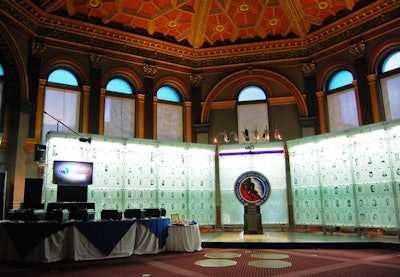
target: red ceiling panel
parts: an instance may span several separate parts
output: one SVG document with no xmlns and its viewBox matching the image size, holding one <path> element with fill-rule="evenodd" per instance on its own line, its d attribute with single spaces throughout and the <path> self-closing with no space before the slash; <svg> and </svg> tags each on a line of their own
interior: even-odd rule
<svg viewBox="0 0 400 277">
<path fill-rule="evenodd" d="M 240 40 L 257 37 L 262 39 L 266 39 L 272 36 L 286 37 L 290 32 L 298 36 L 303 36 L 311 32 L 313 26 L 322 26 L 325 20 L 342 12 L 350 12 L 356 3 L 362 0 L 211 0 L 177 0 L 173 1 L 159 0 L 144 0 L 140 1 L 128 0 L 67 0 L 61 3 L 53 10 L 47 12 L 67 11 L 72 18 L 77 15 L 100 19 L 105 24 L 116 22 L 126 27 L 145 29 L 149 34 L 160 33 L 166 36 L 173 36 L 177 42 L 185 40 L 194 48 L 199 48 L 206 43 L 214 43 Z M 299 21 L 305 21 L 300 31 L 295 26 Z M 195 40 L 191 33 L 197 36 Z"/>
</svg>

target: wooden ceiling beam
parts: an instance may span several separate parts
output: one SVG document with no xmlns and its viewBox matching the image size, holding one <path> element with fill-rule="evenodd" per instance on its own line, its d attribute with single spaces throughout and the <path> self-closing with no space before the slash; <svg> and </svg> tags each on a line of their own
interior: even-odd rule
<svg viewBox="0 0 400 277">
<path fill-rule="evenodd" d="M 210 11 L 211 7 L 212 0 L 204 0 L 202 1 L 198 1 L 197 4 L 195 15 L 194 25 L 192 29 L 191 44 L 194 49 L 198 49 L 202 46 L 204 39 L 204 37 L 203 37 L 206 32 L 207 24 L 207 18 Z"/>
<path fill-rule="evenodd" d="M 309 28 L 304 19 L 304 13 L 300 0 L 279 0 L 280 5 L 287 15 L 291 22 L 290 24 L 291 24 L 297 35 L 301 37 L 305 37 L 307 35 Z"/>
</svg>

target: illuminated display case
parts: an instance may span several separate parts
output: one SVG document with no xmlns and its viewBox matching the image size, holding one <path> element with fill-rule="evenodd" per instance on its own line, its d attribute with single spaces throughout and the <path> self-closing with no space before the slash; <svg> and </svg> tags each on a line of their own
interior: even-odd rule
<svg viewBox="0 0 400 277">
<path fill-rule="evenodd" d="M 100 136 L 91 136 L 91 143 L 79 142 L 79 137 L 65 133 L 49 133 L 47 145 L 49 151 L 46 162 L 45 179 L 46 203 L 57 201 L 57 185 L 52 183 L 53 160 L 63 160 L 93 162 L 93 184 L 88 186 L 88 202 L 95 202 L 96 211 L 95 218 L 100 219 L 102 209 L 116 209 L 122 211 L 128 209 L 165 208 L 168 216 L 175 213 L 201 224 L 215 224 L 216 220 L 215 197 L 215 145 L 209 145 L 161 142 L 151 140 L 125 139 Z"/>
<path fill-rule="evenodd" d="M 269 181 L 271 188 L 271 192 L 268 199 L 260 208 L 261 216 L 263 224 L 288 224 L 288 214 L 286 168 L 286 164 L 284 150 L 284 144 L 280 142 L 272 143 L 260 143 L 248 145 L 236 144 L 218 145 L 219 179 L 221 199 L 221 220 L 224 225 L 231 225 L 243 224 L 243 214 L 244 210 L 243 205 L 237 198 L 235 194 L 235 182 L 240 175 L 248 171 L 256 171 L 264 175 Z"/>
<path fill-rule="evenodd" d="M 399 222 L 400 146 L 400 121 L 394 121 L 364 126 L 351 130 L 315 136 L 287 142 L 289 157 L 294 216 L 295 224 L 308 225 L 343 226 L 390 228 L 398 228 Z"/>
</svg>

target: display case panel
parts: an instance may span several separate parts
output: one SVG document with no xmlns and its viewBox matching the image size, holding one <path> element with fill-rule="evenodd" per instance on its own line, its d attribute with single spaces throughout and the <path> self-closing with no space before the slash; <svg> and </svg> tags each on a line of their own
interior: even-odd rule
<svg viewBox="0 0 400 277">
<path fill-rule="evenodd" d="M 307 203 L 318 201 L 318 196 L 310 194 L 311 187 L 303 187 L 308 180 L 309 176 L 318 175 L 318 185 L 321 191 L 320 195 L 322 218 L 321 224 L 327 226 L 345 226 L 391 228 L 399 228 L 399 194 L 400 160 L 399 156 L 400 120 L 369 125 L 341 132 L 325 134 L 287 142 L 289 155 L 294 215 L 295 224 L 318 224 L 319 221 L 312 221 L 308 220 L 307 212 L 308 208 Z M 307 170 L 307 166 L 303 164 L 303 160 L 317 165 L 314 171 Z"/>
<path fill-rule="evenodd" d="M 288 224 L 288 214 L 286 168 L 286 164 L 283 143 L 259 143 L 252 145 L 218 145 L 219 178 L 221 201 L 221 220 L 223 225 L 238 224 L 243 224 L 243 215 L 244 211 L 243 204 L 239 202 L 235 195 L 235 182 L 242 173 L 250 171 L 255 171 L 264 175 L 269 181 L 271 188 L 271 192 L 267 201 L 261 205 L 260 210 L 263 224 Z"/>
<path fill-rule="evenodd" d="M 95 203 L 96 210 L 95 219 L 101 219 L 101 209 L 116 209 L 122 211 L 126 209 L 165 208 L 168 216 L 173 213 L 196 221 L 200 224 L 215 224 L 216 220 L 215 207 L 215 145 L 210 145 L 162 142 L 152 140 L 136 139 L 128 139 L 91 135 L 91 142 L 81 142 L 78 135 L 63 133 L 49 133 L 47 142 L 50 152 L 47 156 L 45 175 L 45 187 L 46 203 L 57 201 L 57 186 L 52 183 L 52 165 L 54 160 L 68 160 L 93 163 L 93 184 L 88 187 L 88 201 Z"/>
</svg>

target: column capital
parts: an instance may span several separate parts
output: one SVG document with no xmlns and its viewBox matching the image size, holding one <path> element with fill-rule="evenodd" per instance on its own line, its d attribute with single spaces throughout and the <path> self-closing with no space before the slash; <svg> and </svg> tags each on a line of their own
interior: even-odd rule
<svg viewBox="0 0 400 277">
<path fill-rule="evenodd" d="M 143 66 L 143 71 L 146 77 L 155 77 L 153 76 L 157 73 L 157 69 L 158 70 L 156 65 L 152 65 L 147 63 L 144 63 Z"/>
<path fill-rule="evenodd" d="M 362 40 L 358 42 L 350 45 L 349 48 L 349 53 L 353 56 L 357 58 L 359 58 L 365 55 L 366 51 L 366 45 L 364 41 Z"/>
<path fill-rule="evenodd" d="M 314 62 L 311 62 L 307 63 L 301 63 L 301 69 L 303 73 L 305 76 L 309 76 L 314 75 L 316 71 L 316 67 Z"/>
<path fill-rule="evenodd" d="M 38 57 L 38 58 L 43 56 L 43 54 L 47 48 L 46 44 L 44 42 L 38 41 L 34 39 L 31 44 L 31 52 L 33 56 Z"/>
<path fill-rule="evenodd" d="M 189 75 L 190 85 L 195 86 L 200 86 L 203 79 L 203 74 L 201 73 L 192 73 Z"/>
<path fill-rule="evenodd" d="M 376 74 L 371 74 L 367 76 L 368 81 L 371 83 L 371 82 L 375 82 L 377 78 Z"/>
<path fill-rule="evenodd" d="M 92 65 L 92 66 L 97 67 L 101 67 L 106 61 L 106 56 L 104 55 L 94 53 L 90 53 L 89 55 L 89 59 Z"/>
<path fill-rule="evenodd" d="M 324 94 L 324 92 L 323 91 L 320 91 L 316 92 L 316 94 L 318 99 L 323 98 Z"/>
</svg>

